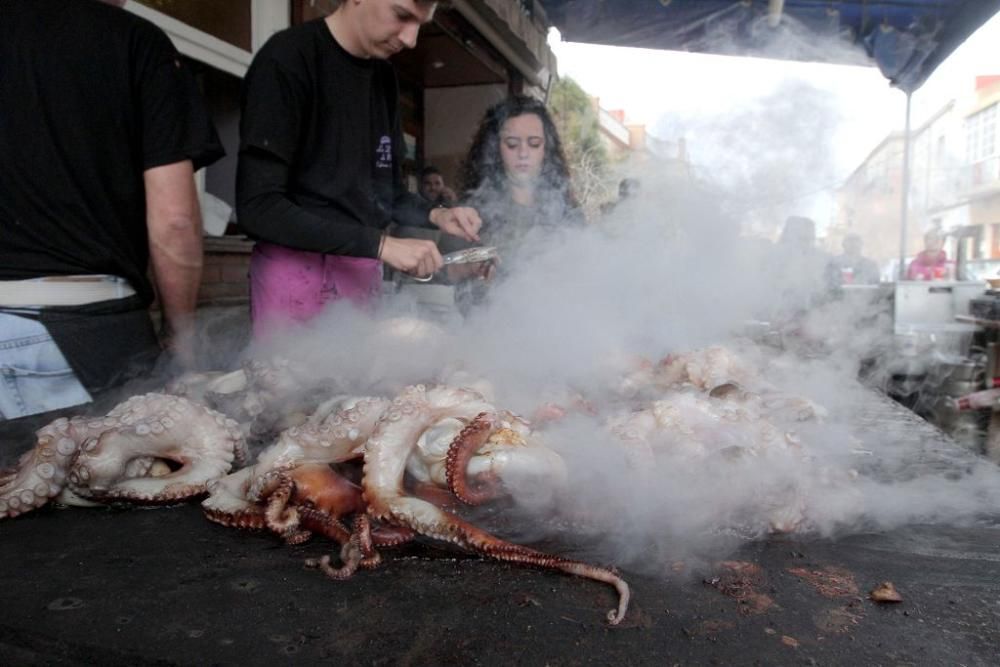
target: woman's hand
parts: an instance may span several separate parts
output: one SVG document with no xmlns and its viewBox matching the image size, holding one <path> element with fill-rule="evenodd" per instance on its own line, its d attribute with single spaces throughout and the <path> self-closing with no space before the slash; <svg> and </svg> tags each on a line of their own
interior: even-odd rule
<svg viewBox="0 0 1000 667">
<path fill-rule="evenodd" d="M 438 208 L 432 209 L 429 215 L 430 222 L 446 233 L 452 234 L 471 242 L 479 242 L 479 237 L 478 233 L 482 225 L 482 221 L 476 209 L 469 207 L 454 207 L 452 208 Z"/>
<path fill-rule="evenodd" d="M 442 268 L 443 264 L 443 259 L 434 242 L 429 240 L 405 238 L 399 238 L 386 235 L 383 239 L 379 259 L 395 269 L 416 277 L 425 278 L 430 276 Z"/>
</svg>

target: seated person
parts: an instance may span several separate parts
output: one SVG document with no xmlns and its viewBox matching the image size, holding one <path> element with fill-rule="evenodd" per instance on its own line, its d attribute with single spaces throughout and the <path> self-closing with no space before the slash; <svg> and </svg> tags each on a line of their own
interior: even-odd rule
<svg viewBox="0 0 1000 667">
<path fill-rule="evenodd" d="M 454 191 L 446 185 L 443 176 L 438 168 L 433 166 L 427 166 L 421 172 L 421 176 L 419 190 L 422 197 L 428 201 L 435 205 L 449 205 L 457 201 L 457 197 Z"/>
<path fill-rule="evenodd" d="M 911 262 L 906 273 L 907 280 L 941 280 L 950 279 L 953 274 L 951 264 L 944 249 L 944 239 L 939 230 L 932 229 L 924 234 L 925 249 L 919 253 Z"/>
<path fill-rule="evenodd" d="M 861 252 L 863 245 L 862 238 L 857 234 L 847 234 L 842 241 L 843 253 L 832 259 L 827 266 L 827 284 L 833 288 L 848 284 L 875 284 L 879 282 L 879 273 L 878 268 L 874 261 L 863 256 Z"/>
</svg>

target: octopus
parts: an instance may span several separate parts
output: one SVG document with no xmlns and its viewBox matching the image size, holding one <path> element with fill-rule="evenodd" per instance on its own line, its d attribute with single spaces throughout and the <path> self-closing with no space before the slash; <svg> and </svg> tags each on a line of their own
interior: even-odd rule
<svg viewBox="0 0 1000 667">
<path fill-rule="evenodd" d="M 283 429 L 304 423 L 319 401 L 316 396 L 327 389 L 327 385 L 333 384 L 331 380 L 310 380 L 307 367 L 276 356 L 266 361 L 246 360 L 239 369 L 227 372 L 217 371 L 187 373 L 171 381 L 164 389 L 164 393 L 185 397 L 221 412 L 238 422 L 245 437 L 251 440 L 266 440 Z"/>
<path fill-rule="evenodd" d="M 242 464 L 246 457 L 245 442 L 236 423 L 222 414 L 182 397 L 152 393 L 129 398 L 102 417 L 60 418 L 39 430 L 35 447 L 24 454 L 15 467 L 0 473 L 0 518 L 10 518 L 41 507 L 53 500 L 62 504 L 87 506 L 117 501 L 141 504 L 165 504 L 178 502 L 204 494 L 210 481 L 226 474 L 234 464 Z"/>
<path fill-rule="evenodd" d="M 420 535 L 448 542 L 487 557 L 528 564 L 583 576 L 614 585 L 619 594 L 619 605 L 607 618 L 617 624 L 627 611 L 629 586 L 611 570 L 551 555 L 499 539 L 447 510 L 463 505 L 476 505 L 528 488 L 544 486 L 554 495 L 565 485 L 566 471 L 560 456 L 533 440 L 528 422 L 511 413 L 498 410 L 473 389 L 418 385 L 409 387 L 392 401 L 375 397 L 330 399 L 304 425 L 286 430 L 271 447 L 261 453 L 254 465 L 213 482 L 203 508 L 208 519 L 232 527 L 267 530 L 294 544 L 319 534 L 340 544 L 340 567 L 334 567 L 330 555 L 306 562 L 335 580 L 349 577 L 360 568 L 373 568 L 382 561 L 378 548 L 394 546 Z M 334 467 L 361 463 L 361 484 L 355 484 Z"/>
<path fill-rule="evenodd" d="M 774 471 L 810 469 L 796 433 L 781 429 L 762 413 L 760 404 L 752 398 L 740 395 L 738 388 L 729 388 L 724 392 L 707 395 L 692 389 L 674 392 L 640 410 L 614 417 L 609 421 L 608 426 L 619 445 L 628 467 L 643 481 L 655 484 L 663 471 L 690 468 L 695 472 L 716 468 L 725 471 L 725 475 L 749 475 L 760 479 L 757 467 L 763 465 Z M 771 532 L 790 532 L 804 525 L 806 514 L 805 499 L 797 479 L 780 476 L 763 483 L 754 499 Z"/>
<path fill-rule="evenodd" d="M 503 540 L 424 499 L 408 494 L 404 487 L 404 476 L 410 454 L 421 434 L 440 421 L 455 418 L 469 421 L 453 442 L 454 453 L 446 457 L 445 474 L 454 481 L 461 476 L 459 465 L 488 440 L 502 420 L 495 410 L 483 410 L 481 402 L 465 390 L 443 387 L 426 388 L 419 385 L 409 388 L 394 399 L 385 416 L 376 427 L 365 448 L 362 485 L 367 518 L 385 524 L 401 526 L 423 536 L 446 542 L 489 558 L 526 564 L 580 576 L 613 585 L 619 596 L 618 606 L 607 613 L 609 624 L 617 624 L 625 617 L 630 595 L 628 584 L 613 570 L 549 554 Z M 363 557 L 371 557 L 373 553 L 362 550 Z"/>
<path fill-rule="evenodd" d="M 295 506 L 311 505 L 329 514 L 331 524 L 358 509 L 354 496 L 348 491 L 353 483 L 334 472 L 331 465 L 361 460 L 365 443 L 389 404 L 389 400 L 376 397 L 337 397 L 327 401 L 301 425 L 284 429 L 273 444 L 261 452 L 253 465 L 210 482 L 208 489 L 209 495 L 202 503 L 203 511 L 210 520 L 227 526 L 250 529 L 268 529 L 281 535 L 297 533 L 296 541 L 303 541 L 309 536 L 295 522 L 295 513 L 286 513 L 281 522 L 268 522 L 265 507 L 270 507 L 272 515 L 280 514 L 290 501 Z M 341 491 L 329 497 L 323 497 L 324 481 Z M 331 538 L 344 537 L 345 533 L 335 532 Z M 357 490 L 356 496 L 360 500 L 360 486 Z M 320 472 L 324 467 L 331 472 Z"/>
<path fill-rule="evenodd" d="M 669 355 L 660 361 L 655 371 L 655 381 L 657 385 L 667 388 L 683 384 L 690 384 L 704 391 L 727 382 L 745 382 L 758 375 L 754 365 L 724 346 L 716 345 L 679 355 Z"/>
<path fill-rule="evenodd" d="M 750 360 L 751 354 L 739 354 L 724 346 L 715 345 L 682 353 L 671 353 L 656 361 L 643 357 L 630 357 L 626 361 L 615 389 L 618 394 L 626 397 L 651 400 L 678 389 L 692 388 L 706 393 L 714 388 L 729 383 L 743 385 L 759 380 L 759 362 Z"/>
</svg>

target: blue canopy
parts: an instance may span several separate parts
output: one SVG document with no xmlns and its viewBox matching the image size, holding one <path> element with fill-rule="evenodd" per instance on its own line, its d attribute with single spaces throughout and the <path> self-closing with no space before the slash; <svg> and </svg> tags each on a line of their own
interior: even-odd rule
<svg viewBox="0 0 1000 667">
<path fill-rule="evenodd" d="M 744 55 L 848 64 L 877 65 L 891 83 L 909 93 L 919 88 L 935 69 L 959 44 L 1000 9 L 1000 0 L 542 0 L 548 19 L 568 41 L 734 55 Z"/>
</svg>

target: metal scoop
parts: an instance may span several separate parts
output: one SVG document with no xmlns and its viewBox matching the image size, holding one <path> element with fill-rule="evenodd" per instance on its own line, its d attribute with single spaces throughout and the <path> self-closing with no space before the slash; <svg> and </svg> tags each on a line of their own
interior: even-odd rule
<svg viewBox="0 0 1000 667">
<path fill-rule="evenodd" d="M 496 247 L 492 246 L 479 246 L 457 251 L 443 255 L 443 266 L 486 262 L 498 258 L 499 254 Z M 433 278 L 433 274 L 425 277 L 409 276 L 412 280 L 419 282 L 428 282 Z"/>
</svg>

